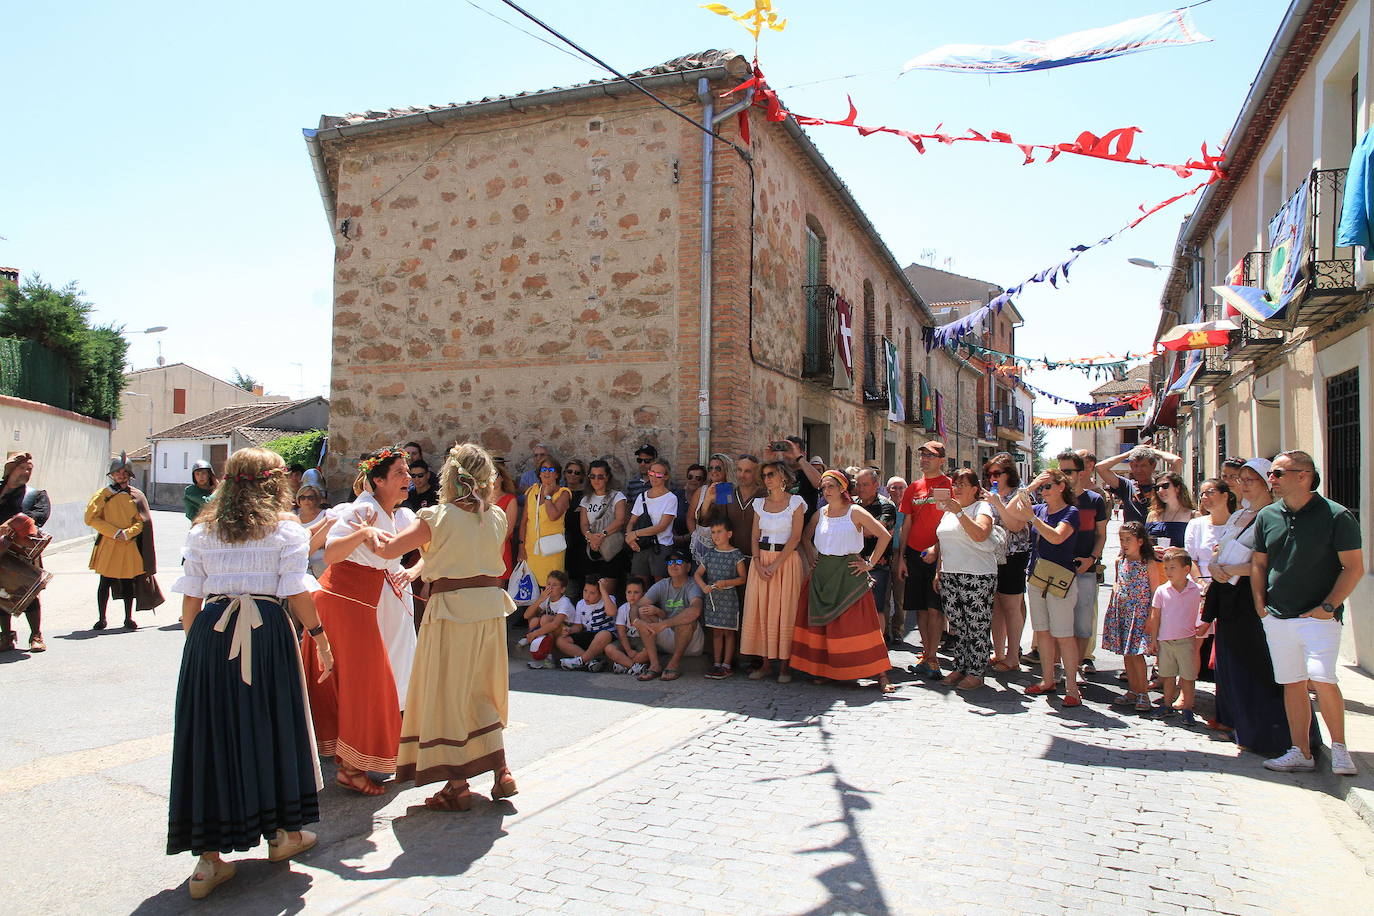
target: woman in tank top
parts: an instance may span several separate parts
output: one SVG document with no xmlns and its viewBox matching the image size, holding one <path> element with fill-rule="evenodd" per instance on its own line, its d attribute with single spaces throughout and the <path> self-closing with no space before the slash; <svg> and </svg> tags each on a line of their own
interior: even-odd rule
<svg viewBox="0 0 1374 916">
<path fill-rule="evenodd" d="M 821 479 L 822 508 L 814 516 L 809 526 L 816 557 L 805 601 L 798 609 L 792 639 L 792 666 L 821 682 L 825 680 L 852 681 L 862 678 L 876 678 L 884 694 L 894 690 L 886 675 L 890 665 L 883 635 L 883 623 L 872 595 L 869 571 L 886 550 L 892 535 L 866 510 L 851 502 L 849 479 L 834 469 L 825 471 Z M 862 556 L 864 537 L 878 538 L 869 557 Z"/>
</svg>

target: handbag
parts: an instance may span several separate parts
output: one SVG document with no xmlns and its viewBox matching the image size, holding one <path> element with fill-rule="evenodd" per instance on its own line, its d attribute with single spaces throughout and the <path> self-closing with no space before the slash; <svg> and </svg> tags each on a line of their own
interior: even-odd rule
<svg viewBox="0 0 1374 916">
<path fill-rule="evenodd" d="M 1073 571 L 1057 563 L 1042 557 L 1036 560 L 1028 578 L 1028 585 L 1041 590 L 1042 596 L 1052 595 L 1058 598 L 1065 598 L 1076 577 Z"/>
<path fill-rule="evenodd" d="M 506 590 L 508 595 L 516 605 L 526 606 L 534 602 L 537 593 L 535 580 L 527 562 L 522 560 L 518 562 L 514 568 Z"/>
<path fill-rule="evenodd" d="M 1009 540 L 1006 530 L 999 525 L 994 524 L 989 535 L 989 540 L 991 540 L 996 562 L 999 566 L 1007 562 Z"/>
<path fill-rule="evenodd" d="M 540 532 L 541 528 L 540 524 L 541 516 L 540 508 L 537 504 L 534 509 L 535 525 L 535 554 L 542 556 L 551 556 L 564 552 L 567 546 L 566 535 L 562 532 L 542 536 Z"/>
<path fill-rule="evenodd" d="M 589 559 L 597 560 L 614 558 L 625 548 L 625 536 L 623 531 L 617 531 L 605 535 L 601 549 L 597 551 L 588 546 L 586 552 Z M 594 518 L 589 516 L 588 525 L 589 533 L 602 533 L 608 522 L 607 516 L 613 508 L 613 502 L 608 494 L 606 501 Z"/>
</svg>

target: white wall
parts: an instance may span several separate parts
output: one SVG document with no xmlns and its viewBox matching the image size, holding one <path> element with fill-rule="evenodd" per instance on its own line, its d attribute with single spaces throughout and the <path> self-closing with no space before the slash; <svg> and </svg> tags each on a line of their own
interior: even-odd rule
<svg viewBox="0 0 1374 916">
<path fill-rule="evenodd" d="M 110 457 L 110 427 L 108 423 L 43 404 L 0 395 L 0 442 L 5 456 L 17 451 L 33 453 L 35 468 L 31 486 L 47 491 L 52 505 L 52 515 L 44 529 L 58 541 L 92 533 L 84 522 L 85 507 L 92 495 L 105 484 Z"/>
<path fill-rule="evenodd" d="M 166 506 L 180 506 L 183 489 L 192 482 L 192 467 L 197 460 L 210 460 L 211 446 L 216 444 L 229 445 L 227 436 L 201 439 L 177 439 L 159 440 L 153 443 L 152 465 L 149 474 L 149 487 L 147 495 L 152 502 Z"/>
</svg>

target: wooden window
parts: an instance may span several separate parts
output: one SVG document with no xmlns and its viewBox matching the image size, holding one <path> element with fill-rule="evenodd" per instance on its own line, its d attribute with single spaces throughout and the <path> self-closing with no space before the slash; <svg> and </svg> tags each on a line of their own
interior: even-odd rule
<svg viewBox="0 0 1374 916">
<path fill-rule="evenodd" d="M 183 388 L 175 388 L 173 391 L 173 414 L 183 415 L 187 411 L 186 407 L 187 391 Z"/>
</svg>

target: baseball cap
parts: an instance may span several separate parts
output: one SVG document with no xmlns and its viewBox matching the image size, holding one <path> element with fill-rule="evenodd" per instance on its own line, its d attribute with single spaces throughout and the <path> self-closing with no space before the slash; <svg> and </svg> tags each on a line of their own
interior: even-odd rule
<svg viewBox="0 0 1374 916">
<path fill-rule="evenodd" d="M 652 458 L 658 458 L 658 450 L 651 444 L 645 443 L 636 449 L 634 453 L 636 456 L 641 455 L 646 455 Z"/>
<path fill-rule="evenodd" d="M 942 458 L 947 455 L 944 443 L 937 440 L 931 440 L 919 447 L 918 451 L 930 451 Z"/>
</svg>

